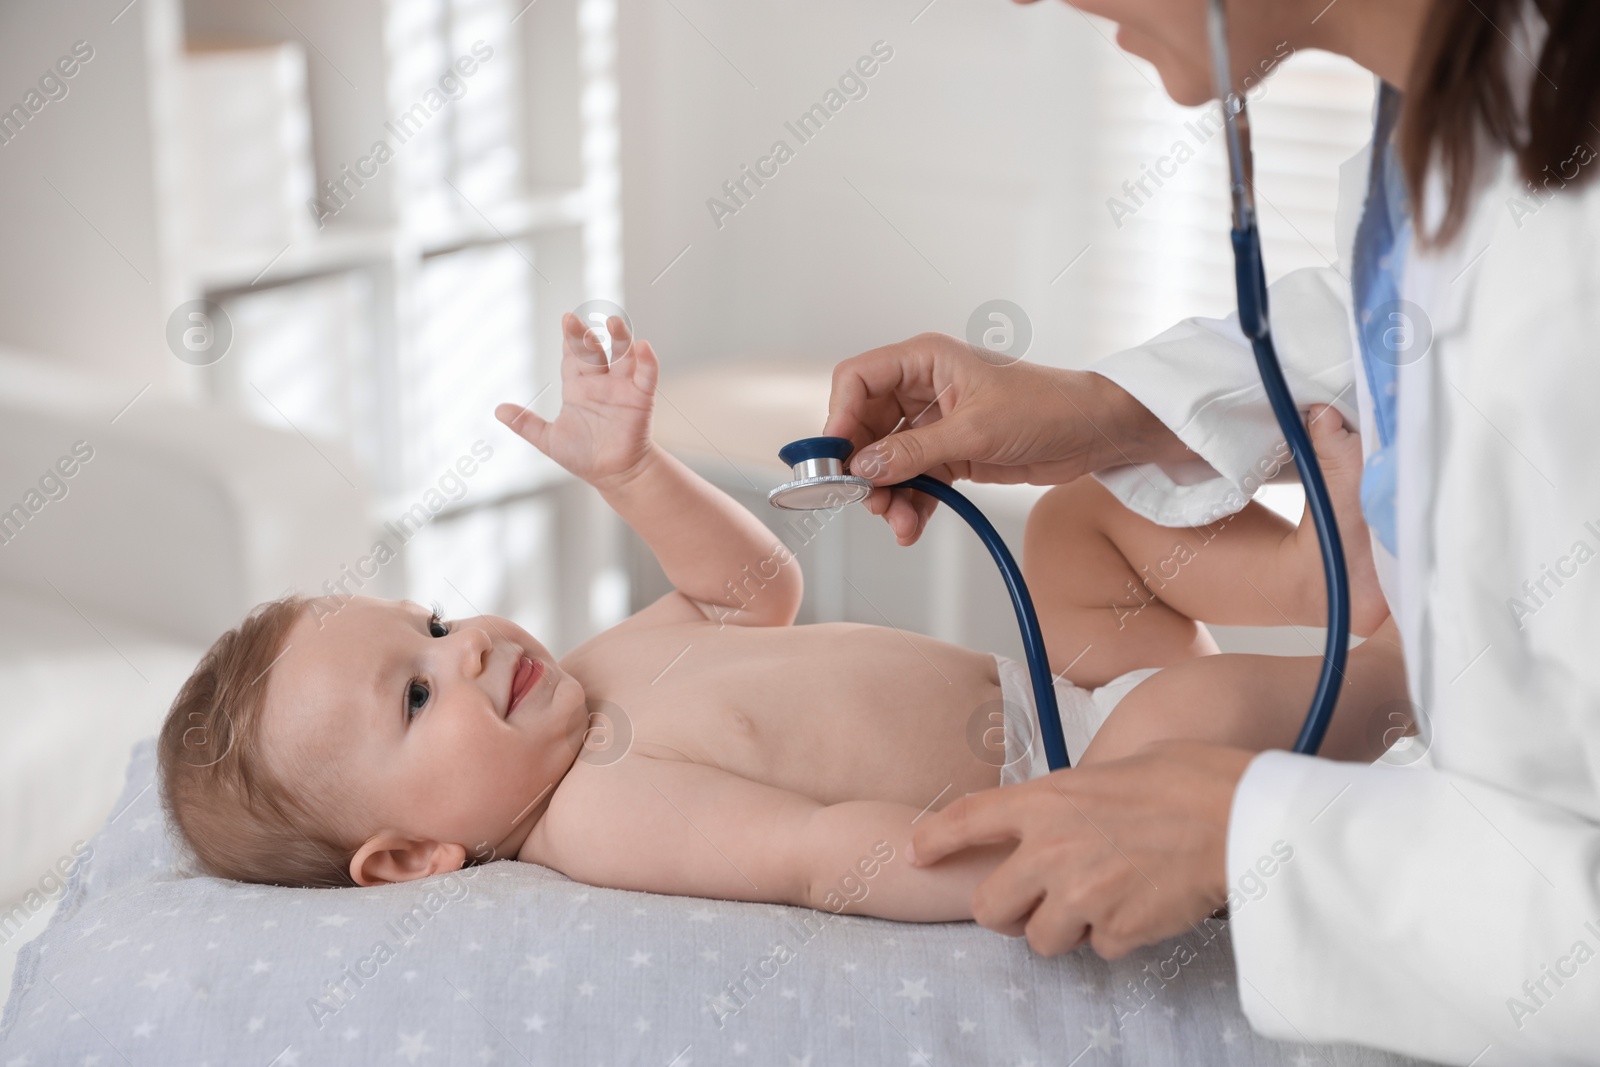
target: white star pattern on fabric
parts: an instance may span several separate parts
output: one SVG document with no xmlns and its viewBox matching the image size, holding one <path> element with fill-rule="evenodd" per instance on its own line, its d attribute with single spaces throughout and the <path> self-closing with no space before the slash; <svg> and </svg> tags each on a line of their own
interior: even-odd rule
<svg viewBox="0 0 1600 1067">
<path fill-rule="evenodd" d="M 531 970 L 536 977 L 542 977 L 544 973 L 555 966 L 549 953 L 538 955 L 527 954 L 523 965 L 517 970 Z"/>
<path fill-rule="evenodd" d="M 642 1016 L 638 1016 L 633 1024 L 635 1029 L 642 1034 L 651 1028 L 651 1024 Z"/>
<path fill-rule="evenodd" d="M 966 1018 L 957 1021 L 962 1034 L 975 1033 L 977 1026 L 976 1022 Z"/>
<path fill-rule="evenodd" d="M 853 1028 L 853 1021 L 849 1015 L 837 1015 L 833 1017 L 836 1026 L 842 1029 L 848 1029 Z"/>
<path fill-rule="evenodd" d="M 919 979 L 914 982 L 908 979 L 900 978 L 902 988 L 893 995 L 898 996 L 904 996 L 910 998 L 915 1006 L 920 1005 L 921 1000 L 930 998 L 934 995 L 926 989 L 927 978 Z"/>
<path fill-rule="evenodd" d="M 700 957 L 708 962 L 715 962 L 719 957 L 719 951 L 711 949 L 703 949 L 699 954 Z"/>
<path fill-rule="evenodd" d="M 525 1028 L 525 1032 L 536 1032 L 543 1033 L 547 1021 L 541 1016 L 536 1014 L 531 1016 L 526 1017 L 522 1020 Z"/>
<path fill-rule="evenodd" d="M 259 958 L 249 967 L 250 974 L 261 974 L 271 969 L 271 964 Z"/>
<path fill-rule="evenodd" d="M 141 1022 L 132 1032 L 132 1036 L 139 1037 L 149 1037 L 154 1032 L 154 1028 L 153 1024 L 146 1020 Z"/>
<path fill-rule="evenodd" d="M 360 1036 L 360 1030 L 353 1027 L 348 1027 L 340 1036 L 347 1041 L 352 1041 L 356 1039 Z"/>
<path fill-rule="evenodd" d="M 341 914 L 321 916 L 317 925 L 322 926 L 341 927 L 350 921 L 348 917 Z"/>
<path fill-rule="evenodd" d="M 401 1043 L 395 1054 L 406 1057 L 409 1062 L 414 1064 L 421 1055 L 433 1051 L 433 1048 L 425 1043 L 426 1030 L 410 1035 L 396 1031 Z"/>
<path fill-rule="evenodd" d="M 155 990 L 170 980 L 170 969 L 157 972 L 146 972 L 144 979 L 138 983 L 139 986 Z"/>
<path fill-rule="evenodd" d="M 636 968 L 650 964 L 653 954 L 636 949 L 629 958 L 629 962 Z"/>
<path fill-rule="evenodd" d="M 248 1022 L 246 1028 L 247 1032 L 254 1033 L 262 1030 L 265 1024 L 265 1017 L 252 1017 Z"/>
<path fill-rule="evenodd" d="M 1120 1039 L 1111 1033 L 1110 1023 L 1099 1027 L 1083 1027 L 1090 1037 L 1091 1047 L 1108 1051 L 1121 1043 Z"/>
<path fill-rule="evenodd" d="M 919 1049 L 913 1049 L 908 1055 L 908 1067 L 929 1067 L 931 1061 L 927 1052 Z"/>
<path fill-rule="evenodd" d="M 586 980 L 578 985 L 577 989 L 580 995 L 592 997 L 598 988 L 594 985 Z"/>
<path fill-rule="evenodd" d="M 788 1054 L 789 1067 L 810 1067 L 811 1063 L 811 1055 L 809 1053 L 802 1058 L 798 1057 L 792 1054 Z"/>
<path fill-rule="evenodd" d="M 1295 1067 L 1314 1067 L 1316 1061 L 1303 1049 L 1297 1050 L 1294 1062 Z"/>
</svg>

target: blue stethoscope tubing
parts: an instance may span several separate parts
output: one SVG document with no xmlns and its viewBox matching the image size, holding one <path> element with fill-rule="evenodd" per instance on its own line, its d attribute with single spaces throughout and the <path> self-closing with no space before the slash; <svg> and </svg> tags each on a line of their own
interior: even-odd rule
<svg viewBox="0 0 1600 1067">
<path fill-rule="evenodd" d="M 1347 655 L 1350 615 L 1348 580 L 1340 535 L 1325 481 L 1279 363 L 1270 332 L 1267 295 L 1250 175 L 1251 160 L 1246 100 L 1232 91 L 1224 0 L 1208 0 L 1208 23 L 1214 78 L 1226 125 L 1233 212 L 1232 240 L 1240 329 L 1251 345 L 1263 387 L 1298 470 L 1318 537 L 1328 597 L 1328 623 L 1323 663 L 1312 702 L 1292 751 L 1315 756 L 1327 731 L 1337 701 Z M 1034 606 L 1020 570 L 1000 535 L 976 506 L 956 489 L 927 475 L 919 475 L 888 488 L 910 488 L 933 496 L 967 521 L 991 553 L 1004 578 L 1017 615 L 1033 687 L 1043 747 L 1051 771 L 1070 767 L 1059 715 L 1052 674 Z M 828 508 L 863 498 L 873 487 L 865 478 L 844 474 L 842 464 L 853 448 L 845 438 L 819 437 L 792 442 L 779 452 L 780 459 L 791 466 L 796 479 L 773 490 L 768 499 L 776 506 L 802 510 Z"/>
<path fill-rule="evenodd" d="M 918 475 L 888 487 L 914 489 L 934 497 L 966 520 L 993 557 L 1003 577 L 1016 612 L 1033 689 L 1042 745 L 1051 769 L 1056 770 L 1070 766 L 1054 688 L 1054 681 L 1035 608 L 1020 569 L 998 531 L 969 499 L 951 486 L 927 475 Z"/>
<path fill-rule="evenodd" d="M 1328 599 L 1328 622 L 1322 668 L 1312 702 L 1292 751 L 1315 756 L 1334 713 L 1347 656 L 1350 617 L 1349 586 L 1341 539 L 1325 481 L 1279 363 L 1270 330 L 1266 284 L 1253 195 L 1249 122 L 1245 98 L 1232 90 L 1225 0 L 1208 0 L 1208 31 L 1215 88 L 1225 119 L 1232 200 L 1232 239 L 1240 330 L 1251 344 L 1262 385 L 1297 466 L 1319 541 Z"/>
</svg>

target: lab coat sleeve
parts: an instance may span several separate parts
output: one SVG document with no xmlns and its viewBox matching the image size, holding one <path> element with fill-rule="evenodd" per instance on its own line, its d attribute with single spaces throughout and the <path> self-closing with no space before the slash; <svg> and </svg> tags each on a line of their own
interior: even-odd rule
<svg viewBox="0 0 1600 1067">
<path fill-rule="evenodd" d="M 1600 902 L 1593 890 L 1600 857 L 1600 827 L 1566 811 L 1465 777 L 1417 767 L 1340 763 L 1271 750 L 1255 757 L 1234 795 L 1226 854 L 1233 904 L 1230 919 L 1242 1010 L 1254 1030 L 1270 1037 L 1297 1042 L 1354 1042 L 1453 1064 L 1600 1063 L 1600 962 L 1590 954 L 1600 945 Z"/>
<path fill-rule="evenodd" d="M 1201 525 L 1237 511 L 1283 463 L 1293 462 L 1260 382 L 1251 347 L 1240 331 L 1236 313 L 1225 319 L 1191 318 L 1180 323 L 1145 344 L 1106 357 L 1087 368 L 1118 384 L 1143 404 L 1202 459 L 1180 464 L 1139 463 L 1103 469 L 1094 476 L 1130 509 L 1165 527 Z M 1269 311 L 1277 353 L 1291 392 L 1303 412 L 1312 403 L 1335 403 L 1351 427 L 1357 424 L 1349 282 L 1331 268 L 1306 268 L 1286 274 L 1269 288 Z"/>
<path fill-rule="evenodd" d="M 1600 1064 L 1600 560 L 1600 471 L 1592 447 L 1600 373 L 1593 340 L 1600 332 L 1600 188 L 1591 184 L 1583 196 L 1559 195 L 1533 223 L 1509 223 L 1500 198 L 1487 197 L 1489 216 L 1501 221 L 1478 265 L 1475 289 L 1456 295 L 1472 310 L 1439 335 L 1413 379 L 1433 395 L 1429 485 L 1401 486 L 1428 502 L 1399 538 L 1426 565 L 1408 578 L 1403 599 L 1422 604 L 1405 649 L 1413 699 L 1424 711 L 1432 767 L 1336 763 L 1280 752 L 1262 753 L 1251 762 L 1234 795 L 1227 850 L 1228 874 L 1238 902 L 1230 919 L 1244 1013 L 1256 1029 L 1289 1040 L 1350 1041 L 1458 1064 Z M 1279 863 L 1272 850 L 1280 840 L 1293 856 Z M 1525 580 L 1555 574 L 1535 589 Z"/>
</svg>

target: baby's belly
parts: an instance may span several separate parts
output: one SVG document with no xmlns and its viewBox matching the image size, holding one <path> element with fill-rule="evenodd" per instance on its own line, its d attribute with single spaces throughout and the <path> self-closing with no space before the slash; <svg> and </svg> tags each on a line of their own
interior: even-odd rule
<svg viewBox="0 0 1600 1067">
<path fill-rule="evenodd" d="M 999 706 L 1000 692 L 994 657 L 915 634 L 854 623 L 782 628 L 699 628 L 685 636 L 688 650 L 665 674 L 612 698 L 632 719 L 634 751 L 646 756 L 689 759 L 830 803 L 863 798 L 939 808 L 965 793 L 996 786 L 1000 777 L 994 754 L 981 746 L 982 732 Z"/>
</svg>

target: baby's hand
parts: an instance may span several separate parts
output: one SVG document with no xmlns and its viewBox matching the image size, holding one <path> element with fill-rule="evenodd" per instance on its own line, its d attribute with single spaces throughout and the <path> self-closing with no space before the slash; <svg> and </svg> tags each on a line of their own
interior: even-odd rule
<svg viewBox="0 0 1600 1067">
<path fill-rule="evenodd" d="M 509 403 L 496 406 L 497 418 L 564 468 L 600 489 L 624 481 L 644 463 L 650 452 L 650 421 L 659 369 L 658 359 L 648 342 L 633 340 L 622 318 L 613 316 L 607 321 L 614 357 L 609 366 L 596 328 L 588 327 L 572 314 L 563 315 L 562 406 L 555 420 L 547 421 L 528 408 Z"/>
</svg>

